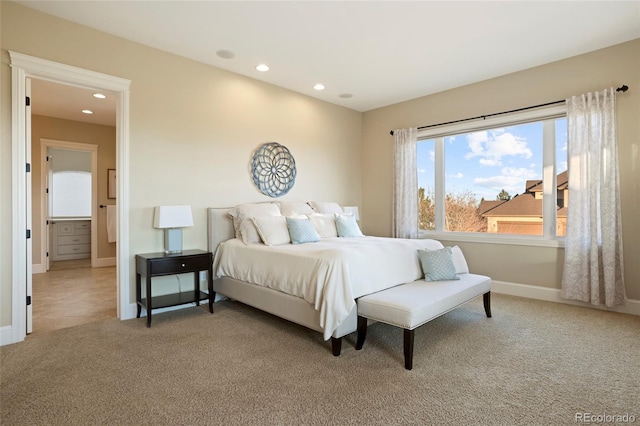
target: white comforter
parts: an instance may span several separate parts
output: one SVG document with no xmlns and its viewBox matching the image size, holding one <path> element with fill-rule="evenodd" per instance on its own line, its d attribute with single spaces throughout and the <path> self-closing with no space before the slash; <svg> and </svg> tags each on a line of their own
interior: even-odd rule
<svg viewBox="0 0 640 426">
<path fill-rule="evenodd" d="M 325 340 L 329 339 L 334 330 L 340 325 L 354 307 L 356 298 L 397 285 L 417 280 L 423 276 L 416 249 L 436 249 L 444 247 L 437 240 L 417 239 L 399 239 L 376 237 L 355 238 L 327 238 L 315 243 L 296 245 L 269 246 L 258 244 L 245 245 L 240 239 L 233 239 L 220 244 L 214 259 L 214 275 L 218 278 L 225 276 L 267 287 L 299 297 L 314 305 L 319 312 Z"/>
</svg>

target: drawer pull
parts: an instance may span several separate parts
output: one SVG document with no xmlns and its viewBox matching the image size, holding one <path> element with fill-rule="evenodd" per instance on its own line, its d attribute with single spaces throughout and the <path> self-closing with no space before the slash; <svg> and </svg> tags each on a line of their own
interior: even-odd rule
<svg viewBox="0 0 640 426">
<path fill-rule="evenodd" d="M 182 267 L 185 267 L 185 264 L 183 262 Z"/>
</svg>

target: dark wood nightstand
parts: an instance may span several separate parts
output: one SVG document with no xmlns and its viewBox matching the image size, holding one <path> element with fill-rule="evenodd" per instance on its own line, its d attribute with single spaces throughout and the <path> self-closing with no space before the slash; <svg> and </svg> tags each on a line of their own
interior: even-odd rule
<svg viewBox="0 0 640 426">
<path fill-rule="evenodd" d="M 213 288 L 212 266 L 213 256 L 211 252 L 200 250 L 186 250 L 179 254 L 167 254 L 163 252 L 136 255 L 136 286 L 137 318 L 140 318 L 142 306 L 146 309 L 147 317 L 147 327 L 151 326 L 152 309 L 174 306 L 195 302 L 198 307 L 201 300 L 208 300 L 209 309 L 212 314 L 215 295 Z M 151 278 L 159 276 L 181 274 L 190 272 L 194 273 L 194 290 L 152 297 Z M 199 272 L 207 270 L 208 286 L 208 293 L 200 290 Z M 146 277 L 146 296 L 142 299 L 141 288 L 142 275 Z"/>
</svg>

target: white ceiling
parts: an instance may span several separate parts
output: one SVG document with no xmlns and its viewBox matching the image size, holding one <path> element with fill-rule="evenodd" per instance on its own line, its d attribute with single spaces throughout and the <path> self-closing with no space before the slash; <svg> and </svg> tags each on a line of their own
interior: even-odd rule
<svg viewBox="0 0 640 426">
<path fill-rule="evenodd" d="M 115 111 L 116 105 L 116 97 L 109 93 L 103 93 L 107 98 L 99 99 L 92 96 L 97 91 L 54 83 L 47 81 L 34 79 L 31 83 L 31 110 L 32 114 L 54 117 L 77 121 L 104 125 L 115 126 L 116 115 Z M 87 109 L 94 113 L 89 116 L 81 111 Z"/>
<path fill-rule="evenodd" d="M 544 64 L 634 39 L 640 38 L 640 1 L 252 1 L 51 1 L 16 1 L 23 5 L 121 37 L 359 111 L 365 111 Z M 235 53 L 234 59 L 223 59 L 215 53 L 221 50 Z M 272 69 L 264 74 L 254 69 L 260 63 L 266 63 Z M 319 93 L 311 87 L 319 81 L 327 87 Z M 347 92 L 352 98 L 339 97 Z"/>
</svg>

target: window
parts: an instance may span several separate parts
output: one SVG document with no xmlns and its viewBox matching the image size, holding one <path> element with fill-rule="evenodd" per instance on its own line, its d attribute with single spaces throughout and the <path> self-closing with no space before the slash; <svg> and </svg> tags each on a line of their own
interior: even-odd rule
<svg viewBox="0 0 640 426">
<path fill-rule="evenodd" d="M 92 177 L 90 172 L 78 171 L 61 171 L 52 173 L 51 196 L 51 217 L 91 217 L 91 193 Z"/>
<path fill-rule="evenodd" d="M 565 235 L 568 202 L 567 161 L 567 134 L 565 106 L 497 117 L 491 120 L 428 129 L 417 133 L 419 225 L 421 231 L 450 232 L 481 234 L 531 236 L 551 238 Z"/>
</svg>

